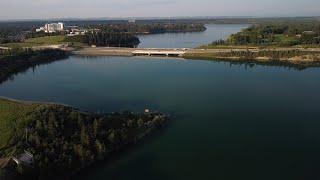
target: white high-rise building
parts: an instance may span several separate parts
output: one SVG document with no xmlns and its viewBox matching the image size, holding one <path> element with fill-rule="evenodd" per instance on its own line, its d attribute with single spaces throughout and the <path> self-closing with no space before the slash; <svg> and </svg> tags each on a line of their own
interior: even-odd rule
<svg viewBox="0 0 320 180">
<path fill-rule="evenodd" d="M 60 22 L 59 23 L 55 23 L 45 24 L 44 29 L 45 32 L 48 33 L 52 33 L 62 31 L 64 31 L 64 23 Z"/>
</svg>

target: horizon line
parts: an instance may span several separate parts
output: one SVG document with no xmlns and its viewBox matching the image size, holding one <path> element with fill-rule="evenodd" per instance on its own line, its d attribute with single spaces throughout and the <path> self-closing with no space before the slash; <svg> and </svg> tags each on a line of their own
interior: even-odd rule
<svg viewBox="0 0 320 180">
<path fill-rule="evenodd" d="M 83 17 L 79 18 L 75 17 L 71 17 L 43 18 L 20 18 L 4 19 L 0 19 L 0 22 L 7 22 L 28 21 L 54 21 L 61 20 L 59 21 L 79 20 L 128 20 L 132 19 L 139 20 L 155 20 L 180 19 L 229 19 L 236 18 L 234 19 L 247 18 L 256 18 L 260 19 L 267 18 L 320 18 L 320 15 L 308 16 L 301 16 L 297 15 L 299 16 L 174 16 L 144 17 L 87 17 L 89 18 Z"/>
</svg>

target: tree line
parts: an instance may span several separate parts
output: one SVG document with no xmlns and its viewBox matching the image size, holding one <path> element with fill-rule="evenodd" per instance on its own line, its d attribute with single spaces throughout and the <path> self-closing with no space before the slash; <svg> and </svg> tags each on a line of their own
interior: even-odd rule
<svg viewBox="0 0 320 180">
<path fill-rule="evenodd" d="M 142 24 L 129 23 L 125 24 L 121 24 L 103 25 L 91 25 L 86 27 L 86 28 L 91 29 L 100 29 L 104 31 L 111 32 L 115 32 L 122 33 L 120 32 L 138 34 L 146 33 L 153 34 L 164 33 L 185 32 L 196 32 L 205 31 L 206 29 L 207 28 L 203 25 L 205 24 L 195 23 L 188 24 L 186 23 L 162 23 Z"/>
<path fill-rule="evenodd" d="M 98 31 L 94 31 L 88 32 L 84 35 L 71 36 L 67 36 L 64 41 L 71 42 L 78 42 L 87 44 L 91 46 L 93 45 L 97 46 L 110 47 L 128 47 L 133 48 L 138 46 L 140 42 L 139 38 L 135 36 L 135 35 L 131 33 L 111 32 L 100 30 Z"/>
<path fill-rule="evenodd" d="M 238 51 L 224 52 L 216 53 L 215 56 L 220 57 L 239 57 L 243 59 L 250 59 L 248 60 L 254 59 L 258 57 L 267 57 L 274 60 L 278 60 L 282 58 L 290 58 L 299 56 L 303 56 L 307 55 L 311 56 L 313 55 L 316 57 L 320 55 L 319 54 L 318 52 L 307 51 L 291 50 L 275 51 L 277 50 L 262 50 L 255 52 L 247 50 L 248 51 Z M 318 59 L 320 57 L 316 58 Z"/>
</svg>

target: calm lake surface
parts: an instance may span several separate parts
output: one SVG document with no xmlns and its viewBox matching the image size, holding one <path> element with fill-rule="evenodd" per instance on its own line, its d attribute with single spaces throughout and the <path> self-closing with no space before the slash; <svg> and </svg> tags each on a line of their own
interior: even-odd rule
<svg viewBox="0 0 320 180">
<path fill-rule="evenodd" d="M 140 35 L 139 38 L 141 42 L 138 47 L 145 48 L 191 48 L 203 45 L 209 44 L 215 40 L 224 39 L 228 37 L 231 34 L 238 32 L 242 29 L 248 27 L 248 25 L 240 25 L 238 24 L 232 25 L 206 24 L 207 30 L 203 32 L 183 33 L 169 33 L 149 35 Z"/>
<path fill-rule="evenodd" d="M 129 110 L 140 112 L 147 108 L 171 114 L 172 118 L 166 129 L 133 148 L 125 152 L 110 162 L 102 163 L 88 170 L 84 170 L 80 177 L 74 178 L 84 180 L 103 180 L 107 179 L 118 180 L 178 180 L 182 179 L 187 180 L 233 180 L 237 179 L 252 180 L 300 180 L 319 179 L 320 157 L 320 112 L 319 108 L 320 100 L 320 69 L 312 68 L 301 71 L 282 67 L 233 65 L 226 62 L 176 59 L 172 58 L 128 57 L 99 57 L 89 58 L 73 56 L 67 59 L 38 67 L 17 75 L 12 79 L 0 85 L 0 95 L 23 100 L 40 101 L 47 101 L 66 104 L 85 110 L 96 112 L 104 112 Z"/>
</svg>

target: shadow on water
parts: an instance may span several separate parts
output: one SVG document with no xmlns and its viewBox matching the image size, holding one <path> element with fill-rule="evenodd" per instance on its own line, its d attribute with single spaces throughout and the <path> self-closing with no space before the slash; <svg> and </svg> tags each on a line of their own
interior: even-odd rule
<svg viewBox="0 0 320 180">
<path fill-rule="evenodd" d="M 200 59 L 193 59 L 178 57 L 153 56 L 134 56 L 130 57 L 126 57 L 129 59 L 135 59 L 142 60 L 140 59 L 147 60 L 163 60 L 165 61 L 170 60 L 191 61 L 210 61 L 214 63 L 229 63 L 229 66 L 244 66 L 245 68 L 246 69 L 255 68 L 257 65 L 267 67 L 277 67 L 289 70 L 293 70 L 300 71 L 305 70 L 309 68 L 315 68 L 320 67 L 320 64 L 315 63 L 313 64 L 305 64 L 307 65 L 301 64 L 295 64 L 285 61 L 274 60 L 262 62 L 251 60 L 241 59 L 243 60 L 238 60 L 218 59 L 204 59 L 206 58 Z M 78 58 L 90 60 L 90 59 L 94 59 L 105 58 L 106 56 L 76 56 Z M 118 57 L 120 56 L 107 56 L 107 57 L 111 58 Z"/>
<path fill-rule="evenodd" d="M 0 85 L 5 82 L 8 81 L 13 81 L 15 77 L 16 76 L 21 74 L 25 74 L 29 69 L 32 69 L 32 71 L 36 71 L 35 70 L 38 66 L 50 64 L 56 61 L 68 60 L 68 57 L 63 57 L 65 58 L 60 58 L 51 60 L 39 61 L 33 62 L 29 64 L 24 64 L 16 68 L 15 68 L 9 72 L 0 76 Z"/>
<path fill-rule="evenodd" d="M 189 60 L 199 61 L 200 60 L 205 61 L 220 62 L 225 63 L 229 63 L 230 67 L 234 65 L 244 66 L 246 69 L 253 68 L 258 65 L 260 66 L 271 67 L 279 67 L 284 69 L 301 71 L 310 68 L 315 68 L 320 67 L 320 64 L 316 63 L 312 64 L 294 64 L 286 61 L 272 60 L 263 62 L 251 60 L 244 60 L 246 59 L 238 60 L 218 59 L 204 59 L 206 58 L 200 59 L 190 59 L 186 58 Z"/>
</svg>

